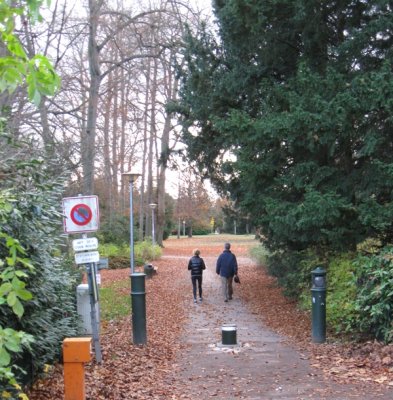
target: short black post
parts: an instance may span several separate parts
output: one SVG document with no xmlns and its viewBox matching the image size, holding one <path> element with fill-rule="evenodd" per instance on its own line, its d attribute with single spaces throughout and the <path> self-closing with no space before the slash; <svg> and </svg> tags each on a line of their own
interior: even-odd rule
<svg viewBox="0 0 393 400">
<path fill-rule="evenodd" d="M 131 279 L 131 289 L 132 311 L 133 342 L 135 344 L 146 344 L 147 340 L 146 329 L 146 320 L 145 279 L 146 275 L 143 273 L 134 273 L 130 275 Z"/>
<path fill-rule="evenodd" d="M 227 324 L 229 325 L 223 325 L 222 328 L 222 345 L 236 345 L 237 343 L 237 330 L 236 325 L 232 324 Z"/>
<path fill-rule="evenodd" d="M 144 265 L 144 272 L 146 275 L 146 279 L 150 279 L 152 278 L 154 273 L 154 269 L 153 265 L 149 264 L 145 264 L 147 265 Z"/>
<path fill-rule="evenodd" d="M 326 340 L 326 271 L 323 267 L 318 267 L 311 272 L 312 276 L 312 286 L 311 290 L 312 294 L 312 341 L 315 343 L 324 343 Z"/>
</svg>

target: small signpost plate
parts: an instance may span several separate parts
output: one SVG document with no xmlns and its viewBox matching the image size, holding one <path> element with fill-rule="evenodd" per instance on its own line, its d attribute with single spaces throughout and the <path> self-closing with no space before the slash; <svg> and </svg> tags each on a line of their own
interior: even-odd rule
<svg viewBox="0 0 393 400">
<path fill-rule="evenodd" d="M 75 253 L 75 260 L 76 264 L 82 264 L 95 263 L 99 262 L 100 257 L 99 256 L 99 252 L 97 251 L 89 251 L 91 252 L 87 252 Z"/>
<path fill-rule="evenodd" d="M 75 252 L 91 250 L 96 250 L 98 247 L 98 239 L 93 237 L 91 238 L 87 238 L 77 239 L 73 240 L 72 245 Z"/>
</svg>

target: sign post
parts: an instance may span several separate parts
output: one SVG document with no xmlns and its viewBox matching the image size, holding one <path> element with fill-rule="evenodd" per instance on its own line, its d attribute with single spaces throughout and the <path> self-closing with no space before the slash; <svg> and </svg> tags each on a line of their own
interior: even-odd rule
<svg viewBox="0 0 393 400">
<path fill-rule="evenodd" d="M 99 219 L 98 196 L 80 196 L 76 197 L 63 198 L 63 222 L 64 232 L 68 234 L 75 233 L 82 233 L 82 238 L 73 240 L 72 245 L 75 252 L 75 260 L 76 264 L 84 264 L 86 268 L 87 278 L 88 282 L 91 311 L 91 319 L 93 342 L 97 363 L 102 363 L 102 357 L 99 339 L 99 333 L 97 316 L 96 311 L 96 305 L 99 299 L 97 280 L 97 264 L 100 260 L 98 249 L 98 242 L 97 238 L 88 238 L 86 233 L 96 231 L 99 227 Z"/>
</svg>

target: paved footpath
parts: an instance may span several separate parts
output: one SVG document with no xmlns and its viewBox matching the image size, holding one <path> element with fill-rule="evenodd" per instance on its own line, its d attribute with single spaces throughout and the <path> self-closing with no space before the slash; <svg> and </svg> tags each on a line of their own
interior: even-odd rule
<svg viewBox="0 0 393 400">
<path fill-rule="evenodd" d="M 185 306 L 190 309 L 190 318 L 182 339 L 186 347 L 177 361 L 179 368 L 174 379 L 176 385 L 182 381 L 182 388 L 178 398 L 203 400 L 212 398 L 221 400 L 238 399 L 321 399 L 337 400 L 346 399 L 393 399 L 393 390 L 376 393 L 374 385 L 364 389 L 351 385 L 340 384 L 324 379 L 322 371 L 312 367 L 306 354 L 302 354 L 285 343 L 284 339 L 263 326 L 260 320 L 248 310 L 236 294 L 236 284 L 234 284 L 234 299 L 226 303 L 220 294 L 220 279 L 215 273 L 215 258 L 204 257 L 207 267 L 203 277 L 204 301 L 193 305 L 190 285 L 190 301 Z M 222 327 L 226 324 L 236 324 L 237 332 L 237 346 L 222 346 Z M 253 263 L 248 259 L 239 259 L 239 264 L 243 267 Z"/>
</svg>

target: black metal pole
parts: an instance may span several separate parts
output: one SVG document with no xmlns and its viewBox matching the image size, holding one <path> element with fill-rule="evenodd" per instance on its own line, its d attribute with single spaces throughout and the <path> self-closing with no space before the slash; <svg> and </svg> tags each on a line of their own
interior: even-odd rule
<svg viewBox="0 0 393 400">
<path fill-rule="evenodd" d="M 318 266 L 312 273 L 312 286 L 311 290 L 312 296 L 312 341 L 315 343 L 324 343 L 326 340 L 326 270 Z"/>
<path fill-rule="evenodd" d="M 147 344 L 146 323 L 146 305 L 145 280 L 146 274 L 142 273 L 134 273 L 130 275 L 131 279 L 131 288 L 132 310 L 132 318 L 133 340 L 134 344 Z"/>
<path fill-rule="evenodd" d="M 92 330 L 93 342 L 96 359 L 98 363 L 102 363 L 102 356 L 100 343 L 99 336 L 99 321 L 97 320 L 96 313 L 97 312 L 96 305 L 98 305 L 98 289 L 96 279 L 96 268 L 94 262 L 86 265 L 87 274 L 89 289 L 90 300 L 91 312 L 90 311 Z"/>
</svg>

